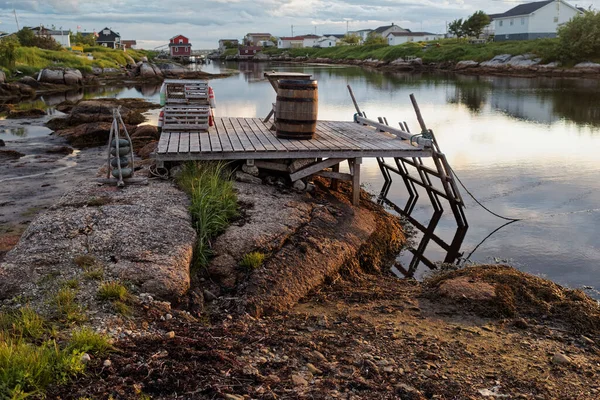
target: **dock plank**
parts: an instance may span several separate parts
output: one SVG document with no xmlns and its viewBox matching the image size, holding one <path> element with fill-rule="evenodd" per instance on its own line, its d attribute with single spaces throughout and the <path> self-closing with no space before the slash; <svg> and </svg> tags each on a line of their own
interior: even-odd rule
<svg viewBox="0 0 600 400">
<path fill-rule="evenodd" d="M 191 134 L 190 132 L 189 151 L 191 153 L 200 153 L 200 149 L 199 132 L 192 132 Z"/>
<path fill-rule="evenodd" d="M 255 134 L 253 130 L 251 130 L 244 118 L 236 118 L 234 121 L 232 118 L 232 124 L 233 122 L 235 127 L 236 123 L 245 133 L 251 142 L 254 147 L 255 147 L 256 151 L 261 152 L 267 151 L 266 147 L 263 144 Z"/>
<path fill-rule="evenodd" d="M 264 124 L 260 123 L 258 119 L 254 118 L 247 120 L 250 125 L 258 131 L 261 132 L 264 137 L 275 147 L 277 151 L 284 151 L 284 152 L 288 151 L 287 147 L 282 143 L 279 140 L 276 136 L 272 134 Z"/>
<path fill-rule="evenodd" d="M 166 153 L 167 151 L 170 137 L 170 133 L 168 132 L 162 132 L 159 140 L 157 153 Z"/>
<path fill-rule="evenodd" d="M 199 132 L 198 136 L 199 136 L 201 152 L 204 153 L 209 153 L 212 151 L 210 142 L 209 133 L 207 132 Z"/>
<path fill-rule="evenodd" d="M 218 132 L 218 127 L 216 126 L 212 126 L 214 127 L 209 127 L 208 134 L 210 141 L 211 151 L 214 152 L 223 152 Z"/>
<path fill-rule="evenodd" d="M 222 149 L 222 151 L 227 152 L 232 152 L 235 150 L 234 149 L 227 131 L 224 125 L 221 120 L 219 123 L 215 123 L 215 127 L 217 130 L 221 145 Z"/>
<path fill-rule="evenodd" d="M 229 118 L 219 118 L 221 119 L 215 120 L 215 124 L 219 123 L 222 124 L 225 130 L 233 148 L 233 151 L 239 152 L 243 152 L 245 148 L 244 147 L 239 138 L 236 131 L 233 126 Z"/>
<path fill-rule="evenodd" d="M 246 125 L 254 134 L 263 145 L 267 151 L 276 151 L 277 149 L 268 139 L 262 131 L 258 129 L 258 127 L 252 122 L 252 118 L 245 118 L 244 120 Z"/>
<path fill-rule="evenodd" d="M 190 133 L 188 132 L 181 132 L 180 135 L 179 145 L 178 152 L 181 153 L 188 153 L 190 150 Z"/>
<path fill-rule="evenodd" d="M 167 153 L 178 153 L 179 148 L 179 144 L 180 134 L 179 132 L 176 133 L 171 131 Z"/>
</svg>

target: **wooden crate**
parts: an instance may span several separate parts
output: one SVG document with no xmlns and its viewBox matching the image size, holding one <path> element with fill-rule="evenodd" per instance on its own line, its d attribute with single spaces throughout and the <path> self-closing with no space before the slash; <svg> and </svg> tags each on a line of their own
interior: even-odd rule
<svg viewBox="0 0 600 400">
<path fill-rule="evenodd" d="M 164 119 L 163 130 L 208 130 L 209 123 L 210 109 L 208 105 L 172 105 L 167 104 L 164 108 Z"/>
</svg>

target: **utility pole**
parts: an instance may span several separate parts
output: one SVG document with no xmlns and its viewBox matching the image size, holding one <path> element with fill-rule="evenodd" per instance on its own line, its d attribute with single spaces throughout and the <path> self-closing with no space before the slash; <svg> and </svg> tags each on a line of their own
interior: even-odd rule
<svg viewBox="0 0 600 400">
<path fill-rule="evenodd" d="M 14 14 L 17 27 L 17 31 L 19 31 L 20 30 L 19 23 L 16 11 L 16 8 L 13 8 L 13 12 Z"/>
<path fill-rule="evenodd" d="M 349 21 L 348 20 L 346 21 L 347 29 L 346 34 L 348 34 L 349 30 Z"/>
<path fill-rule="evenodd" d="M 291 25 L 291 35 L 293 38 L 294 34 L 294 27 L 295 26 Z"/>
</svg>

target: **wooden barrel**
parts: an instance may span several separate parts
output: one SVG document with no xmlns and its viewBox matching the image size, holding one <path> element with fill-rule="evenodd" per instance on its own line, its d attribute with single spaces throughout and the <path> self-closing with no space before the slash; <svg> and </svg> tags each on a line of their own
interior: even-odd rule
<svg viewBox="0 0 600 400">
<path fill-rule="evenodd" d="M 289 139 L 313 139 L 316 130 L 318 106 L 318 90 L 317 81 L 305 80 L 278 80 L 278 86 L 277 99 L 275 109 L 275 116 L 276 136 L 280 138 Z"/>
</svg>

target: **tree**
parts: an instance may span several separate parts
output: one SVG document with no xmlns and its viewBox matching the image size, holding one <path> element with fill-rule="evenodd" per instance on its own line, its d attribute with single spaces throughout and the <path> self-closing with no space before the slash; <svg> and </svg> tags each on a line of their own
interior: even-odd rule
<svg viewBox="0 0 600 400">
<path fill-rule="evenodd" d="M 15 67 L 16 57 L 16 50 L 19 46 L 19 42 L 17 38 L 13 36 L 9 36 L 4 38 L 0 40 L 0 66 L 11 69 Z"/>
<path fill-rule="evenodd" d="M 36 36 L 34 32 L 30 29 L 28 28 L 24 28 L 20 30 L 16 33 L 16 35 L 18 40 L 22 46 L 31 47 L 35 46 L 34 45 L 35 40 Z"/>
<path fill-rule="evenodd" d="M 452 21 L 448 26 L 448 32 L 454 35 L 459 39 L 464 36 L 464 32 L 463 27 L 464 24 L 462 19 L 463 18 Z"/>
<path fill-rule="evenodd" d="M 388 44 L 388 43 L 387 39 L 380 35 L 375 33 L 371 33 L 367 38 L 364 43 L 366 45 L 384 44 Z"/>
<path fill-rule="evenodd" d="M 75 35 L 72 31 L 70 34 L 71 38 L 71 43 L 78 45 L 88 46 L 92 46 L 96 45 L 96 42 L 94 34 L 84 35 L 80 32 L 75 33 Z"/>
<path fill-rule="evenodd" d="M 466 35 L 470 36 L 474 36 L 478 38 L 481 34 L 483 30 L 490 22 L 490 17 L 483 11 L 479 10 L 469 17 L 463 24 L 463 31 Z"/>
<path fill-rule="evenodd" d="M 354 34 L 346 34 L 341 40 L 341 42 L 352 45 L 356 45 L 360 43 L 360 38 L 358 35 Z"/>
<path fill-rule="evenodd" d="M 576 16 L 558 29 L 559 45 L 560 51 L 563 61 L 572 62 L 590 61 L 597 58 L 600 53 L 600 12 L 591 10 Z"/>
<path fill-rule="evenodd" d="M 16 34 L 18 40 L 21 45 L 27 47 L 37 47 L 42 49 L 53 50 L 59 50 L 61 47 L 53 38 L 48 35 L 37 35 L 35 32 L 28 28 L 24 28 L 19 31 Z"/>
</svg>

